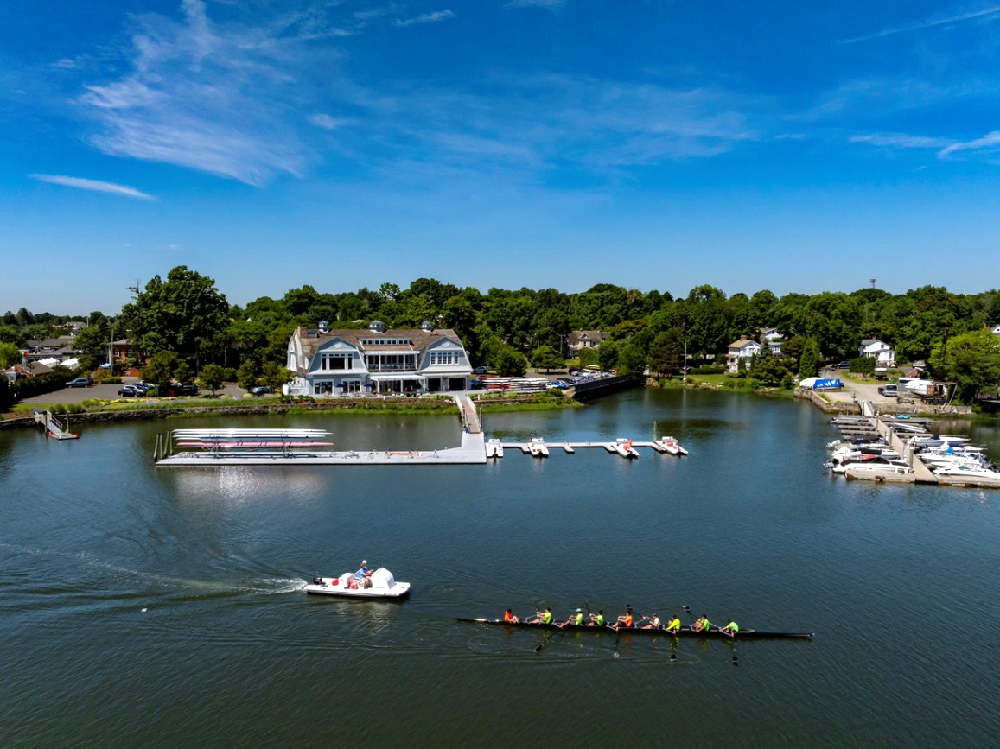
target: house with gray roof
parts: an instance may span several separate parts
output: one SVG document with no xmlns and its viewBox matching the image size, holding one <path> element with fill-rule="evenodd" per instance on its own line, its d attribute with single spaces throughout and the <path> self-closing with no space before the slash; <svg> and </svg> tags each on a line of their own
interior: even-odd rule
<svg viewBox="0 0 1000 749">
<path fill-rule="evenodd" d="M 316 329 L 298 327 L 289 340 L 287 367 L 294 375 L 294 381 L 285 387 L 286 394 L 331 397 L 367 394 L 410 394 L 464 391 L 468 389 L 472 369 L 460 338 L 452 329 L 433 329 L 431 322 L 425 322 L 420 329 L 388 329 L 380 321 L 372 321 L 367 329 L 330 329 L 325 321 Z"/>
</svg>

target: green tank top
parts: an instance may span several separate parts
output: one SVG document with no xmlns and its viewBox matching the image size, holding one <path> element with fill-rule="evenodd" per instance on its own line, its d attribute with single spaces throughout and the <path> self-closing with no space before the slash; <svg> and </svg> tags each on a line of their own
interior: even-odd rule
<svg viewBox="0 0 1000 749">
<path fill-rule="evenodd" d="M 581 625 L 583 621 L 584 616 L 582 612 L 578 612 L 575 616 L 575 624 L 577 625 Z"/>
<path fill-rule="evenodd" d="M 711 624 L 707 618 L 703 618 L 701 621 L 703 631 L 707 631 L 711 628 Z"/>
<path fill-rule="evenodd" d="M 546 611 L 544 615 L 543 620 L 545 624 L 551 624 L 552 619 L 552 615 L 551 611 Z"/>
<path fill-rule="evenodd" d="M 597 626 L 603 626 L 604 624 L 604 618 L 602 614 L 598 614 L 596 618 L 596 622 Z"/>
</svg>

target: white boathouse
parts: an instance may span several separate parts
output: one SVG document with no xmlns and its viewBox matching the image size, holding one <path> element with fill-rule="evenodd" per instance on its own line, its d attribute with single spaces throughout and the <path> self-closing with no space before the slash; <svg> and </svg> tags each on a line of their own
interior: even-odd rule
<svg viewBox="0 0 1000 749">
<path fill-rule="evenodd" d="M 368 394 L 411 394 L 465 391 L 469 388 L 471 369 L 462 341 L 452 329 L 434 329 L 428 321 L 419 329 L 387 329 L 381 321 L 372 321 L 367 329 L 330 329 L 325 321 L 316 329 L 298 327 L 291 336 L 288 349 L 287 368 L 294 373 L 294 380 L 284 387 L 286 394 L 322 397 L 354 396 Z"/>
</svg>

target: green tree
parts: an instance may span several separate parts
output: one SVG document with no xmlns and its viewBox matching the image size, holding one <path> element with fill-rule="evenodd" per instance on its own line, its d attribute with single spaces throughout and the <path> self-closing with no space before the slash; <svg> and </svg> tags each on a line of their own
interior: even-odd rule
<svg viewBox="0 0 1000 749">
<path fill-rule="evenodd" d="M 85 369 L 91 370 L 95 369 L 108 358 L 111 331 L 106 319 L 102 319 L 80 331 L 75 337 L 73 342 L 74 352 L 80 360 Z"/>
<path fill-rule="evenodd" d="M 620 342 L 607 339 L 600 344 L 596 349 L 597 357 L 597 361 L 602 370 L 606 371 L 613 369 L 617 366 L 620 349 Z"/>
<path fill-rule="evenodd" d="M 526 371 L 526 363 L 523 355 L 511 346 L 502 343 L 497 349 L 493 357 L 493 367 L 499 376 L 504 377 L 520 377 L 524 375 Z"/>
<path fill-rule="evenodd" d="M 754 364 L 748 371 L 749 376 L 760 381 L 763 386 L 770 387 L 775 387 L 779 386 L 786 375 L 787 371 L 783 363 L 775 356 L 768 356 L 757 360 Z"/>
<path fill-rule="evenodd" d="M 268 361 L 263 364 L 260 378 L 262 383 L 270 388 L 273 393 L 281 393 L 283 385 L 290 382 L 294 377 L 293 373 L 280 363 L 272 361 Z"/>
<path fill-rule="evenodd" d="M 681 352 L 679 336 L 675 329 L 657 333 L 650 347 L 648 357 L 648 362 L 651 369 L 659 375 L 678 371 Z"/>
<path fill-rule="evenodd" d="M 224 368 L 215 364 L 209 364 L 202 367 L 199 378 L 202 386 L 211 390 L 214 396 L 223 383 L 224 375 Z"/>
<path fill-rule="evenodd" d="M 171 269 L 165 283 L 158 275 L 149 281 L 133 303 L 126 305 L 121 312 L 127 329 L 131 330 L 133 339 L 145 350 L 152 354 L 162 351 L 173 351 L 195 358 L 197 369 L 204 348 L 228 323 L 228 304 L 224 295 L 215 288 L 214 280 L 182 266 Z"/>
<path fill-rule="evenodd" d="M 22 358 L 20 349 L 12 343 L 6 342 L 0 342 L 0 369 L 6 369 L 21 362 Z M 6 377 L 0 374 L 0 379 L 6 381 Z"/>
<path fill-rule="evenodd" d="M 256 360 L 252 359 L 248 359 L 241 364 L 238 371 L 238 384 L 241 389 L 248 391 L 258 384 L 262 371 L 261 364 Z"/>
<path fill-rule="evenodd" d="M 0 326 L 0 342 L 10 343 L 19 346 L 24 344 L 24 337 L 16 325 L 4 324 Z"/>
<path fill-rule="evenodd" d="M 565 362 L 560 354 L 554 349 L 548 346 L 539 346 L 531 355 L 531 360 L 532 366 L 536 369 L 548 371 L 555 369 L 562 368 Z"/>
<path fill-rule="evenodd" d="M 803 347 L 799 360 L 799 376 L 802 378 L 815 377 L 818 372 L 820 357 L 819 346 L 814 338 L 809 338 Z"/>
<path fill-rule="evenodd" d="M 626 376 L 639 377 L 643 375 L 646 367 L 646 353 L 633 341 L 629 341 L 620 347 L 619 354 L 615 369 L 617 374 L 621 376 Z"/>
<path fill-rule="evenodd" d="M 163 350 L 158 352 L 152 356 L 149 363 L 143 370 L 143 377 L 146 381 L 159 387 L 166 387 L 170 385 L 172 381 L 175 369 L 180 362 L 175 352 Z"/>
<path fill-rule="evenodd" d="M 943 342 L 934 349 L 930 361 L 931 365 L 937 369 L 943 370 L 948 380 L 956 383 L 958 399 L 966 403 L 972 402 L 980 390 L 987 387 L 994 388 L 1000 385 L 1000 339 L 984 328 L 961 334 L 948 339 L 946 347 Z"/>
<path fill-rule="evenodd" d="M 579 362 L 580 368 L 585 368 L 586 366 L 596 364 L 598 359 L 596 348 L 586 347 L 579 350 Z"/>
</svg>

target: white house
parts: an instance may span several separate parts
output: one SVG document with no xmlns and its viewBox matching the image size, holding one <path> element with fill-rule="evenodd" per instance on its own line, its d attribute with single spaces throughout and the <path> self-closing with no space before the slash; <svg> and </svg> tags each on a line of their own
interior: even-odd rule
<svg viewBox="0 0 1000 749">
<path fill-rule="evenodd" d="M 287 368 L 295 374 L 293 382 L 286 386 L 286 394 L 328 397 L 366 393 L 378 394 L 464 391 L 468 389 L 471 368 L 460 338 L 450 329 L 433 329 L 431 323 L 425 321 L 421 329 L 386 329 L 383 323 L 373 320 L 368 329 L 330 330 L 326 322 L 321 322 L 318 329 L 297 328 L 289 340 Z"/>
<path fill-rule="evenodd" d="M 859 348 L 859 357 L 875 358 L 877 366 L 895 367 L 895 361 L 894 349 L 887 344 L 877 339 L 864 339 Z"/>
<path fill-rule="evenodd" d="M 784 338 L 784 336 L 778 332 L 777 328 L 773 327 L 765 327 L 760 329 L 760 337 L 762 345 L 765 341 L 771 352 L 775 354 L 781 354 L 781 348 Z"/>
<path fill-rule="evenodd" d="M 742 359 L 747 364 L 749 364 L 750 359 L 761 352 L 762 348 L 761 344 L 742 335 L 740 339 L 730 344 L 728 348 L 727 358 L 728 360 L 728 372 L 733 373 L 738 372 L 738 362 Z"/>
<path fill-rule="evenodd" d="M 567 345 L 569 358 L 579 358 L 580 351 L 585 348 L 596 348 L 608 337 L 608 333 L 594 330 L 582 330 L 578 331 L 571 331 L 567 337 Z"/>
</svg>

